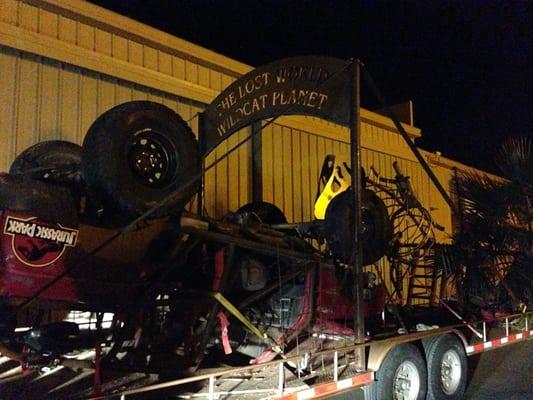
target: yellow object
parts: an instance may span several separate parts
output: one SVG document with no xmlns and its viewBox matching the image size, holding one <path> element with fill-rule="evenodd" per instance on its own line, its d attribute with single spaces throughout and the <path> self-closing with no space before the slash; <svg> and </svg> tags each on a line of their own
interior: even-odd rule
<svg viewBox="0 0 533 400">
<path fill-rule="evenodd" d="M 314 210 L 314 214 L 315 218 L 320 219 L 324 219 L 327 207 L 333 198 L 343 192 L 348 188 L 350 184 L 342 177 L 341 172 L 339 166 L 335 165 L 332 173 L 324 187 L 323 191 L 318 198 L 315 203 Z"/>
</svg>

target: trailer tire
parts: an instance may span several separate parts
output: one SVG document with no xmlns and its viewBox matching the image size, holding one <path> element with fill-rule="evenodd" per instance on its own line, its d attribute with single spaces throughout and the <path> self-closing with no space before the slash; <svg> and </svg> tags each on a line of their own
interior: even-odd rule
<svg viewBox="0 0 533 400">
<path fill-rule="evenodd" d="M 28 175 L 35 179 L 39 179 L 62 183 L 76 181 L 80 181 L 81 161 L 82 148 L 77 144 L 61 140 L 50 140 L 37 143 L 29 147 L 18 155 L 12 163 L 10 167 L 9 174 L 19 174 Z"/>
<path fill-rule="evenodd" d="M 426 398 L 427 386 L 427 372 L 425 363 L 422 355 L 416 346 L 409 343 L 398 345 L 390 350 L 375 375 L 376 381 L 368 386 L 364 387 L 365 400 L 391 400 L 399 398 L 413 400 L 423 400 Z M 394 395 L 394 390 L 401 391 L 406 396 L 400 397 Z"/>
<path fill-rule="evenodd" d="M 467 360 L 465 350 L 461 341 L 454 335 L 446 334 L 430 338 L 423 341 L 423 345 L 426 356 L 428 372 L 428 389 L 427 400 L 454 400 L 461 399 L 466 388 L 467 368 Z"/>
<path fill-rule="evenodd" d="M 83 143 L 82 160 L 82 171 L 90 193 L 100 200 L 108 214 L 115 212 L 126 223 L 142 214 L 181 188 L 182 190 L 154 213 L 152 217 L 162 217 L 179 213 L 183 207 L 198 190 L 199 182 L 190 182 L 201 170 L 199 148 L 194 135 L 187 123 L 174 111 L 163 105 L 148 101 L 132 101 L 117 106 L 100 115 L 90 127 Z"/>
</svg>

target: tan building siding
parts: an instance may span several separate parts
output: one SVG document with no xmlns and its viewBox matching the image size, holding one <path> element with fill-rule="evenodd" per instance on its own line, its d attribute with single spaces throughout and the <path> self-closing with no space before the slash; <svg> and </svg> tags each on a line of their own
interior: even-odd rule
<svg viewBox="0 0 533 400">
<path fill-rule="evenodd" d="M 87 130 L 96 117 L 113 106 L 131 100 L 150 100 L 164 104 L 177 112 L 198 132 L 198 113 L 235 79 L 250 70 L 249 66 L 80 0 L 0 0 L 0 165 L 0 171 L 7 171 L 15 156 L 29 146 L 43 140 L 60 139 L 81 143 Z M 334 153 L 340 161 L 347 161 L 349 151 L 348 130 L 328 122 L 307 117 L 292 116 L 280 118 L 272 125 L 264 129 L 261 137 L 262 153 L 253 154 L 252 143 L 247 143 L 210 170 L 205 177 L 205 212 L 212 217 L 219 217 L 253 200 L 252 156 L 257 157 L 262 175 L 260 184 L 263 200 L 272 202 L 284 210 L 289 220 L 297 222 L 311 220 L 319 172 L 325 155 Z M 437 222 L 447 228 L 445 233 L 438 232 L 438 240 L 448 240 L 452 222 L 450 208 L 433 186 L 390 120 L 384 116 L 362 109 L 361 120 L 362 163 L 368 172 L 372 166 L 385 177 L 394 177 L 392 163 L 397 160 L 405 175 L 410 176 L 414 188 L 424 206 L 429 209 Z M 449 186 L 454 167 L 464 170 L 468 167 L 429 153 L 423 153 L 445 187 Z M 205 161 L 207 167 L 251 133 L 250 126 L 222 143 Z M 413 140 L 420 135 L 420 129 L 406 124 L 405 128 Z"/>
<path fill-rule="evenodd" d="M 61 139 L 81 143 L 88 128 L 101 113 L 118 104 L 133 100 L 150 100 L 164 104 L 179 113 L 187 120 L 200 111 L 200 106 L 193 101 L 168 94 L 160 91 L 56 61 L 0 46 L 0 97 L 4 104 L 1 110 L 0 131 L 2 147 L 0 169 L 7 170 L 15 156 L 29 146 L 41 140 Z"/>
</svg>

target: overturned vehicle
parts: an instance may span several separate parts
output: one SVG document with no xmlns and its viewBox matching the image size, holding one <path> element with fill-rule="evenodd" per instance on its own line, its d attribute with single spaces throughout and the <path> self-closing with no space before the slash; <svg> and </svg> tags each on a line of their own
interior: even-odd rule
<svg viewBox="0 0 533 400">
<path fill-rule="evenodd" d="M 289 225 L 282 211 L 271 203 L 251 202 L 218 221 L 186 211 L 199 188 L 201 163 L 197 142 L 188 125 L 174 111 L 153 102 L 139 101 L 121 104 L 100 116 L 91 126 L 82 146 L 62 141 L 40 142 L 21 153 L 13 163 L 9 172 L 0 176 L 1 261 L 0 290 L 2 320 L 0 353 L 18 360 L 39 364 L 57 360 L 72 350 L 104 343 L 104 358 L 111 363 L 125 363 L 135 369 L 156 370 L 175 362 L 174 373 L 187 374 L 198 368 L 206 354 L 223 355 L 240 352 L 256 364 L 290 352 L 299 339 L 318 333 L 353 341 L 353 274 L 350 268 L 352 254 L 353 208 L 349 202 L 349 167 L 336 164 L 334 155 L 326 157 L 321 171 L 314 221 Z M 383 179 L 373 169 L 368 177 L 362 174 L 363 265 L 373 264 L 385 255 L 401 261 L 416 257 L 433 244 L 431 219 L 411 192 L 406 178 L 399 171 L 395 179 Z M 363 273 L 364 311 L 370 328 L 391 298 L 383 284 L 377 285 L 374 272 Z M 37 312 L 21 321 L 22 308 L 45 310 L 82 310 L 94 313 L 96 328 L 88 331 L 75 322 L 59 320 L 66 314 Z M 417 223 L 414 230 L 404 220 L 408 217 Z M 111 313 L 113 320 L 103 323 L 104 313 Z M 28 326 L 27 330 L 16 329 L 18 311 L 19 324 Z"/>
</svg>

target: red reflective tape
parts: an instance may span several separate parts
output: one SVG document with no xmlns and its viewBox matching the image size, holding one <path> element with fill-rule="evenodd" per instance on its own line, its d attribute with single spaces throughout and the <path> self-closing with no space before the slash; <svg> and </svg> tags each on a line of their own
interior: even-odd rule
<svg viewBox="0 0 533 400">
<path fill-rule="evenodd" d="M 494 346 L 498 346 L 501 345 L 501 338 L 497 339 L 496 339 L 492 341 L 492 345 Z"/>
<path fill-rule="evenodd" d="M 354 386 L 362 385 L 373 381 L 373 372 L 368 372 L 363 374 L 352 377 L 352 382 Z"/>
<path fill-rule="evenodd" d="M 316 396 L 321 395 L 337 391 L 337 386 L 336 382 L 331 382 L 326 384 L 319 386 L 314 389 L 315 393 Z"/>
<path fill-rule="evenodd" d="M 479 343 L 481 344 L 477 344 L 473 346 L 473 348 L 474 352 L 478 351 L 482 351 L 484 348 L 484 343 Z"/>
<path fill-rule="evenodd" d="M 291 394 L 285 395 L 281 397 L 278 398 L 281 400 L 297 400 L 297 393 L 293 393 Z"/>
</svg>

